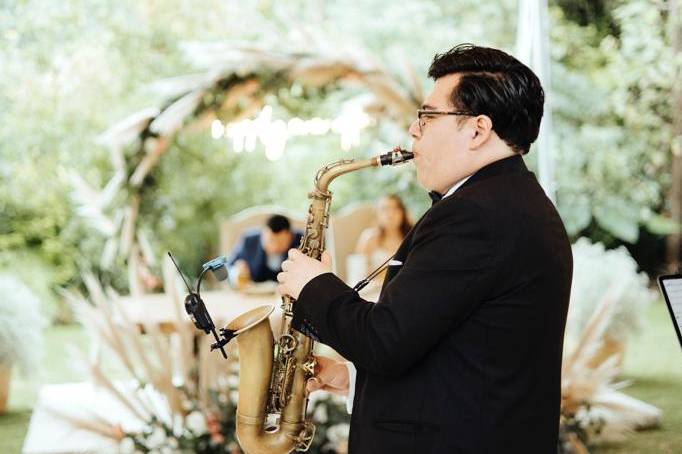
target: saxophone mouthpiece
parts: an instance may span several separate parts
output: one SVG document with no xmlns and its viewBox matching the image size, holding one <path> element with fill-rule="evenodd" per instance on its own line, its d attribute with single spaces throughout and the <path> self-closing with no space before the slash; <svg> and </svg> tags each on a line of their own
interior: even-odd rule
<svg viewBox="0 0 682 454">
<path fill-rule="evenodd" d="M 397 165 L 413 159 L 414 156 L 412 152 L 407 151 L 399 147 L 395 147 L 393 150 L 385 154 L 376 157 L 377 163 L 378 166 Z"/>
</svg>

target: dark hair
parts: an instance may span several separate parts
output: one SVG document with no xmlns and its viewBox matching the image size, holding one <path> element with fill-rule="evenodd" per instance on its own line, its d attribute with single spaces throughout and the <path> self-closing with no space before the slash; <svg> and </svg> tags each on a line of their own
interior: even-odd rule
<svg viewBox="0 0 682 454">
<path fill-rule="evenodd" d="M 396 194 L 388 194 L 381 198 L 393 200 L 396 202 L 402 214 L 402 220 L 399 229 L 401 233 L 403 238 L 404 238 L 411 229 L 412 225 L 408 215 L 407 210 L 401 198 Z M 385 228 L 380 225 L 378 226 L 379 232 L 379 242 L 382 243 L 386 235 Z"/>
<path fill-rule="evenodd" d="M 287 217 L 280 215 L 276 214 L 271 216 L 266 223 L 267 227 L 274 233 L 278 233 L 282 231 L 290 230 L 290 223 Z"/>
<path fill-rule="evenodd" d="M 494 132 L 517 153 L 526 154 L 538 135 L 543 112 L 544 92 L 537 76 L 525 65 L 510 55 L 497 49 L 477 46 L 465 43 L 456 46 L 444 53 L 436 55 L 429 69 L 428 75 L 435 80 L 449 74 L 461 74 L 459 82 L 452 92 L 451 101 L 455 109 L 469 111 L 476 115 L 486 115 L 491 118 Z"/>
</svg>

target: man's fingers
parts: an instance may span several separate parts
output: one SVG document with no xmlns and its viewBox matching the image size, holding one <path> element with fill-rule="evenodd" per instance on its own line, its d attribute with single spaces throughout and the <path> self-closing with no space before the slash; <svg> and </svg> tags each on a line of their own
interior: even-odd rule
<svg viewBox="0 0 682 454">
<path fill-rule="evenodd" d="M 342 364 L 336 364 L 326 367 L 322 367 L 319 373 L 316 377 L 322 385 L 327 386 L 334 388 L 345 388 L 345 375 L 347 372 L 346 366 Z"/>
<path fill-rule="evenodd" d="M 316 391 L 323 388 L 323 385 L 317 377 L 312 377 L 307 381 L 306 385 L 306 389 L 308 393 L 310 393 L 314 391 Z"/>
<path fill-rule="evenodd" d="M 306 389 L 308 393 L 320 390 L 323 390 L 342 395 L 347 395 L 348 391 L 348 380 L 346 364 L 325 356 L 315 356 L 316 363 L 315 366 L 315 376 L 309 379 L 306 384 Z"/>
<path fill-rule="evenodd" d="M 330 267 L 332 266 L 332 260 L 331 256 L 327 250 L 325 250 L 322 254 L 321 258 L 321 262 L 326 265 Z"/>
<path fill-rule="evenodd" d="M 313 377 L 307 381 L 306 386 L 306 391 L 309 393 L 322 390 L 331 392 L 339 394 L 346 394 L 348 390 L 335 387 L 332 385 L 320 382 L 320 381 L 317 377 Z"/>
<path fill-rule="evenodd" d="M 337 368 L 331 370 L 326 374 L 321 375 L 321 380 L 324 386 L 328 386 L 332 388 L 339 389 L 345 388 L 344 383 L 344 377 L 340 375 L 341 371 Z"/>
</svg>

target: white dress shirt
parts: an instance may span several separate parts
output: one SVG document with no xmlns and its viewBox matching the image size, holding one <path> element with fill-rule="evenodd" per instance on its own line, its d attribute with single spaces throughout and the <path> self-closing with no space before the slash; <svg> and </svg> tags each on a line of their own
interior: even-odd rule
<svg viewBox="0 0 682 454">
<path fill-rule="evenodd" d="M 347 367 L 349 376 L 349 389 L 346 401 L 346 408 L 348 413 L 351 414 L 352 412 L 353 403 L 355 391 L 355 386 L 356 376 L 357 372 L 355 367 L 352 362 L 346 362 Z M 448 190 L 443 196 L 443 198 L 450 196 L 453 193 L 467 181 L 471 176 L 471 174 L 459 181 Z"/>
</svg>

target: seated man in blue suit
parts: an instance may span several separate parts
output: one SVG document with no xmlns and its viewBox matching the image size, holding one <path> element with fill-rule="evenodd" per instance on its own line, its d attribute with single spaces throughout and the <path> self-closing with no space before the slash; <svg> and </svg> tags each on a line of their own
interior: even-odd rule
<svg viewBox="0 0 682 454">
<path fill-rule="evenodd" d="M 302 236 L 300 232 L 291 230 L 290 221 L 283 215 L 273 215 L 267 221 L 265 227 L 250 229 L 243 233 L 238 243 L 230 255 L 228 260 L 230 281 L 235 284 L 245 281 L 261 282 L 268 281 L 276 281 L 276 276 L 281 270 L 281 264 L 286 258 L 286 254 L 289 249 L 298 247 Z"/>
</svg>

